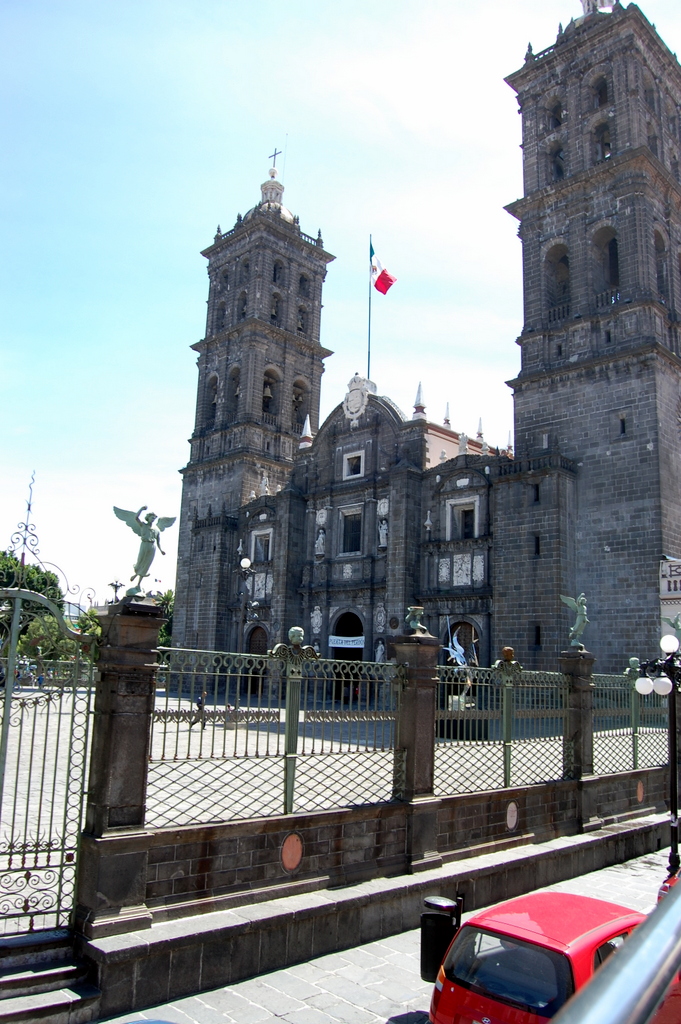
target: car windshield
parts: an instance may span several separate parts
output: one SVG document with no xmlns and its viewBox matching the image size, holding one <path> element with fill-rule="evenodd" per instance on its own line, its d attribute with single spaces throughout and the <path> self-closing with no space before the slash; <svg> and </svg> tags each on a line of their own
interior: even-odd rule
<svg viewBox="0 0 681 1024">
<path fill-rule="evenodd" d="M 465 925 L 454 942 L 444 962 L 445 973 L 449 980 L 475 992 L 546 1018 L 553 1017 L 573 992 L 574 986 L 569 961 L 565 956 L 549 949 L 499 934 Z"/>
</svg>

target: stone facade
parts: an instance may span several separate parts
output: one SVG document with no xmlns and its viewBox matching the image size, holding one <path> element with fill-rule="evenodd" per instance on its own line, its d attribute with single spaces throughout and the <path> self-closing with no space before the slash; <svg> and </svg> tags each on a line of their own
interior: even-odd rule
<svg viewBox="0 0 681 1024">
<path fill-rule="evenodd" d="M 448 645 L 451 633 L 486 665 L 509 643 L 527 668 L 554 668 L 571 620 L 559 594 L 587 593 L 591 624 L 585 641 L 597 657 L 596 671 L 621 671 L 629 652 L 654 652 L 659 629 L 658 566 L 661 555 L 681 556 L 680 474 L 681 372 L 677 307 L 681 294 L 681 185 L 681 68 L 637 6 L 616 4 L 611 13 L 594 12 L 569 24 L 549 49 L 527 58 L 507 82 L 517 92 L 523 120 L 524 197 L 507 208 L 521 222 L 525 308 L 520 371 L 514 381 L 515 450 L 498 451 L 427 420 L 420 400 L 409 419 L 367 381 L 354 377 L 344 401 L 318 426 L 319 387 L 325 350 L 320 345 L 321 286 L 330 257 L 317 240 L 301 234 L 296 220 L 281 204 L 282 188 L 274 177 L 263 186 L 262 203 L 205 251 L 211 283 L 206 339 L 199 343 L 199 389 L 191 458 L 185 470 L 174 638 L 176 644 L 209 649 L 269 648 L 298 621 L 324 656 L 351 656 L 359 649 L 338 645 L 362 635 L 364 659 L 388 657 L 409 605 L 423 605 L 428 629 Z M 259 601 L 258 620 L 244 625 L 235 569 L 242 554 L 254 561 L 250 595 Z M 300 435 L 307 414 L 314 440 Z"/>
</svg>

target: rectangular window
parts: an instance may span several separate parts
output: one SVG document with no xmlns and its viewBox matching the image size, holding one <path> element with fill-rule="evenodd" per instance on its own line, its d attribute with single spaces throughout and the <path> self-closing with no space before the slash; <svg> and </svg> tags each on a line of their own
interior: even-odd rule
<svg viewBox="0 0 681 1024">
<path fill-rule="evenodd" d="M 541 553 L 540 535 L 534 535 L 534 553 L 535 557 L 539 557 Z"/>
<path fill-rule="evenodd" d="M 256 533 L 252 535 L 251 546 L 252 560 L 254 563 L 263 562 L 269 562 L 272 557 L 272 530 Z"/>
<path fill-rule="evenodd" d="M 622 416 L 621 418 L 620 416 L 620 435 L 625 435 L 626 433 L 626 417 Z"/>
<path fill-rule="evenodd" d="M 361 512 L 348 512 L 342 514 L 342 553 L 356 553 L 361 552 L 361 540 L 362 518 Z"/>
<path fill-rule="evenodd" d="M 350 479 L 364 476 L 364 452 L 354 452 L 344 456 L 343 465 L 343 479 Z"/>
<path fill-rule="evenodd" d="M 460 525 L 462 539 L 472 539 L 475 535 L 475 511 L 471 508 L 466 508 L 461 511 L 461 527 Z"/>
<path fill-rule="evenodd" d="M 542 642 L 541 631 L 541 624 L 534 624 L 534 647 L 541 647 Z"/>
<path fill-rule="evenodd" d="M 533 485 L 534 495 L 534 503 L 540 503 L 540 486 L 537 484 Z"/>
</svg>

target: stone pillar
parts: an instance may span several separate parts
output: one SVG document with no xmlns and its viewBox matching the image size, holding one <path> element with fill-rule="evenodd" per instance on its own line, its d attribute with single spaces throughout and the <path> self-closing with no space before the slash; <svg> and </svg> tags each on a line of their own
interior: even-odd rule
<svg viewBox="0 0 681 1024">
<path fill-rule="evenodd" d="M 582 831 L 589 831 L 600 827 L 603 821 L 595 815 L 582 780 L 593 775 L 593 687 L 592 674 L 595 657 L 585 649 L 575 647 L 561 653 L 559 659 L 560 670 L 568 679 L 568 706 L 564 753 L 564 776 L 579 781 L 579 800 L 578 817 Z"/>
<path fill-rule="evenodd" d="M 81 838 L 75 918 L 75 927 L 89 939 L 150 926 L 151 916 L 144 902 L 147 871 L 147 857 L 144 822 L 151 719 L 154 701 L 154 653 L 163 619 L 161 608 L 152 602 L 124 600 L 99 612 L 102 630 L 97 682 L 85 829 Z M 113 830 L 118 838 L 124 832 L 129 842 L 115 844 L 116 854 L 108 852 L 107 834 Z"/>
<path fill-rule="evenodd" d="M 407 864 L 412 873 L 440 866 L 443 860 L 438 852 L 438 813 L 440 801 L 433 796 L 436 695 L 438 680 L 436 670 L 440 641 L 419 625 L 413 635 L 395 637 L 394 648 L 397 663 L 406 666 L 407 679 L 402 693 L 397 742 L 406 756 L 404 798 L 408 802 L 407 819 Z"/>
</svg>

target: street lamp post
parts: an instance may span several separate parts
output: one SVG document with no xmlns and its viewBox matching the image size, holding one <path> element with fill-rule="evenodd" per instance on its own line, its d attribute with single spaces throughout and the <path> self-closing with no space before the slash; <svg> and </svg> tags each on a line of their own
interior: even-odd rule
<svg viewBox="0 0 681 1024">
<path fill-rule="evenodd" d="M 244 631 L 246 621 L 258 620 L 257 610 L 260 602 L 249 598 L 248 580 L 255 578 L 255 572 L 252 568 L 251 558 L 244 557 L 240 559 L 239 568 L 234 571 L 239 575 L 241 582 L 240 596 L 241 600 L 239 626 L 239 633 L 237 639 L 237 653 L 242 653 L 243 649 Z"/>
<path fill-rule="evenodd" d="M 636 689 L 642 696 L 654 692 L 668 697 L 668 732 L 670 775 L 670 840 L 669 877 L 676 875 L 681 865 L 679 853 L 678 800 L 678 747 L 676 694 L 681 691 L 681 656 L 679 652 L 679 639 L 673 635 L 664 635 L 659 643 L 665 657 L 655 659 L 639 664 L 640 675 L 635 684 Z"/>
</svg>

